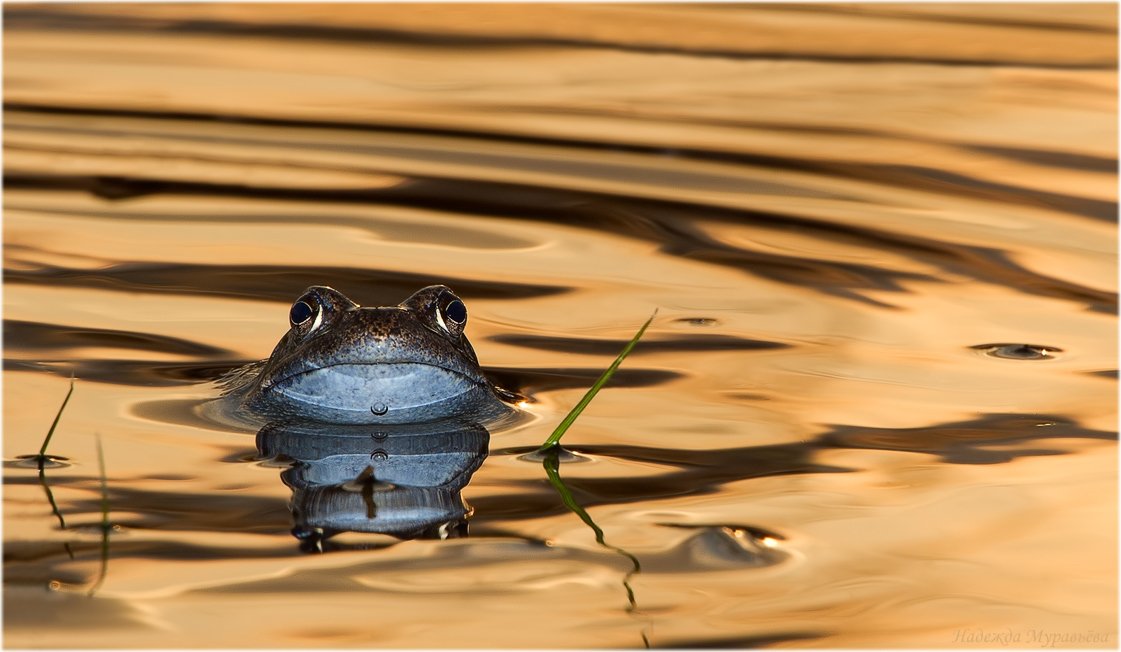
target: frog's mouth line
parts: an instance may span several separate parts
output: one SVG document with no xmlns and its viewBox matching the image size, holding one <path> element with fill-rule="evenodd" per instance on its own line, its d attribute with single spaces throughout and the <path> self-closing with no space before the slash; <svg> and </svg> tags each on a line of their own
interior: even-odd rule
<svg viewBox="0 0 1121 652">
<path fill-rule="evenodd" d="M 455 376 L 465 381 L 481 387 L 487 387 L 488 383 L 484 380 L 478 380 L 458 370 L 452 369 L 444 366 L 411 360 L 380 360 L 373 362 L 340 362 L 303 370 L 290 374 L 280 379 L 262 383 L 260 390 L 265 393 L 271 390 L 301 376 L 339 367 L 385 367 L 393 365 L 411 367 L 424 367 L 439 370 Z M 386 376 L 385 380 L 389 380 L 391 377 Z"/>
</svg>

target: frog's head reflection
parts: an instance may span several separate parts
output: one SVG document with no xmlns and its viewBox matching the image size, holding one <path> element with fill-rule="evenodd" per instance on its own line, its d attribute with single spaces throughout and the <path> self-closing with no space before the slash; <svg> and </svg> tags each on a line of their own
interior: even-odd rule
<svg viewBox="0 0 1121 652">
<path fill-rule="evenodd" d="M 305 550 L 320 550 L 323 540 L 344 531 L 382 533 L 399 538 L 449 538 L 465 536 L 471 510 L 460 494 L 488 454 L 489 430 L 477 424 L 433 423 L 416 426 L 335 426 L 273 423 L 263 427 L 256 437 L 259 456 L 288 461 L 291 465 L 281 473 L 281 480 L 293 490 L 291 506 L 294 523 L 293 532 Z"/>
</svg>

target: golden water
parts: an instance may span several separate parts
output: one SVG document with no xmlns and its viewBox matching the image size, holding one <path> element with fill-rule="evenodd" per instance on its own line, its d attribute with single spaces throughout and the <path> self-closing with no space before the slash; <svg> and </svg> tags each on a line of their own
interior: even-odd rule
<svg viewBox="0 0 1121 652">
<path fill-rule="evenodd" d="M 1117 646 L 1116 269 L 1116 7 L 1111 5 L 6 5 L 4 10 L 4 635 L 8 647 L 608 647 L 741 646 L 1110 647 Z M 462 494 L 473 509 L 468 536 L 439 541 L 347 532 L 306 553 L 295 538 L 281 463 L 259 457 L 252 435 L 197 416 L 224 370 L 267 355 L 285 329 L 288 306 L 308 284 L 330 284 L 365 305 L 393 304 L 430 282 L 452 285 L 472 310 L 468 333 L 483 364 L 500 384 L 531 397 L 528 420 L 490 435 L 490 454 Z M 589 462 L 560 464 L 560 488 L 539 463 L 525 460 L 655 307 L 659 312 L 645 339 L 564 440 Z M 68 459 L 40 475 L 16 457 L 36 453 L 74 373 L 78 381 L 49 450 Z M 104 449 L 110 532 L 104 544 L 96 435 Z M 562 487 L 603 532 L 606 545 L 562 501 Z"/>
</svg>

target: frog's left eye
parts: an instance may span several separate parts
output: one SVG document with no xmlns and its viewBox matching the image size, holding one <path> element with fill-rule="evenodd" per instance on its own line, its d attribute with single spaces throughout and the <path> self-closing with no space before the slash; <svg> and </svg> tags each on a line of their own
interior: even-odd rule
<svg viewBox="0 0 1121 652">
<path fill-rule="evenodd" d="M 467 317 L 467 311 L 466 307 L 462 301 L 456 299 L 447 304 L 443 311 L 445 318 L 458 325 L 465 324 Z"/>
<path fill-rule="evenodd" d="M 449 293 L 445 293 L 437 300 L 435 313 L 437 323 L 445 332 L 454 337 L 458 337 L 462 332 L 467 319 L 467 309 L 462 301 Z"/>
<path fill-rule="evenodd" d="M 302 300 L 296 302 L 292 307 L 290 311 L 290 322 L 293 326 L 297 326 L 306 322 L 311 318 L 315 311 L 309 304 Z"/>
</svg>

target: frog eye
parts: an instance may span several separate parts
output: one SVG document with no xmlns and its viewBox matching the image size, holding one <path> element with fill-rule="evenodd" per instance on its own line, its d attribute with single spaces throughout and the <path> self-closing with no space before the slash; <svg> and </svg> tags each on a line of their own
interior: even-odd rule
<svg viewBox="0 0 1121 652">
<path fill-rule="evenodd" d="M 308 322 L 318 311 L 318 303 L 309 297 L 303 297 L 295 302 L 290 311 L 290 322 L 292 326 L 300 326 Z"/>
<path fill-rule="evenodd" d="M 457 299 L 452 301 L 445 306 L 443 311 L 445 318 L 458 325 L 462 325 L 466 322 L 467 316 L 467 311 L 466 307 L 462 301 Z"/>
<path fill-rule="evenodd" d="M 467 310 L 463 302 L 454 296 L 446 293 L 438 299 L 436 306 L 436 321 L 443 330 L 454 337 L 458 337 L 462 333 L 467 317 Z"/>
</svg>

